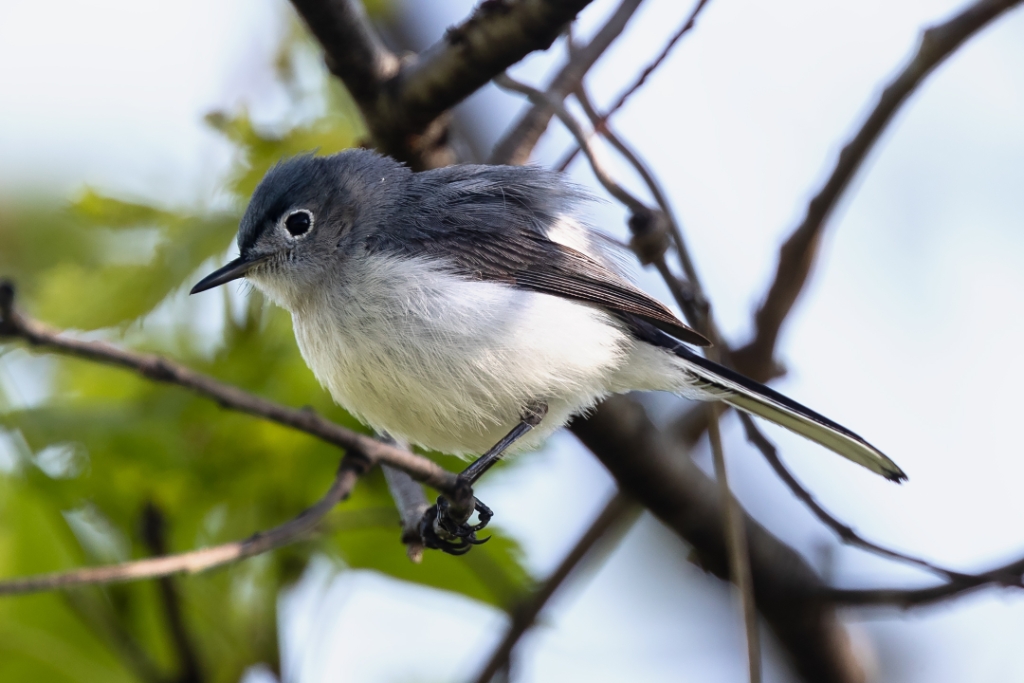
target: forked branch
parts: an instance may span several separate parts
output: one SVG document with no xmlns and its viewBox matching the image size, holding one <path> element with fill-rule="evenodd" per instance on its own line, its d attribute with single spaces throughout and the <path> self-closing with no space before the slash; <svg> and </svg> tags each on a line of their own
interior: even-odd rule
<svg viewBox="0 0 1024 683">
<path fill-rule="evenodd" d="M 622 32 L 643 0 L 622 0 L 619 6 L 587 45 L 579 47 L 570 46 L 570 54 L 567 62 L 549 84 L 547 91 L 552 98 L 563 99 L 581 84 L 587 72 Z M 552 109 L 544 104 L 534 103 L 517 121 L 510 125 L 491 153 L 488 163 L 518 165 L 526 164 L 532 151 L 547 128 L 554 113 Z"/>
<path fill-rule="evenodd" d="M 384 48 L 356 0 L 292 0 L 295 7 L 326 50 L 328 65 L 352 92 L 379 149 L 420 169 L 450 162 L 451 157 L 445 149 L 445 115 L 455 105 L 532 51 L 547 49 L 590 0 L 518 0 L 486 0 L 463 23 L 448 30 L 442 39 L 419 55 L 410 55 L 401 60 Z"/>
</svg>

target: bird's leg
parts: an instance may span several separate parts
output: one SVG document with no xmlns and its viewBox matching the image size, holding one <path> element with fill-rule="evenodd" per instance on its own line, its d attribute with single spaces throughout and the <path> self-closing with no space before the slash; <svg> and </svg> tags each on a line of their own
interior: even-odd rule
<svg viewBox="0 0 1024 683">
<path fill-rule="evenodd" d="M 538 426 L 548 411 L 547 405 L 543 403 L 535 403 L 525 409 L 519 423 L 504 437 L 490 449 L 467 467 L 458 475 L 458 479 L 464 481 L 470 486 L 478 481 L 480 477 L 499 461 L 504 452 L 523 436 L 534 428 Z"/>
<path fill-rule="evenodd" d="M 472 546 L 485 542 L 487 538 L 477 539 L 475 534 L 488 524 L 493 515 L 492 510 L 474 497 L 472 485 L 500 459 L 507 449 L 541 422 L 549 410 L 546 404 L 538 402 L 530 405 L 525 408 L 518 424 L 494 446 L 467 467 L 458 475 L 449 499 L 444 496 L 439 496 L 435 505 L 426 511 L 420 523 L 420 533 L 425 547 L 439 549 L 454 555 L 460 555 L 469 551 Z M 472 526 L 467 523 L 474 511 L 478 513 L 478 523 Z"/>
</svg>

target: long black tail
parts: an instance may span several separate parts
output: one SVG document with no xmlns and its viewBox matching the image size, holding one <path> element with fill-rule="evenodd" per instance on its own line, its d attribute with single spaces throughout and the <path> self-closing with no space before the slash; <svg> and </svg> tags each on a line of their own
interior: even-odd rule
<svg viewBox="0 0 1024 683">
<path fill-rule="evenodd" d="M 810 439 L 892 481 L 901 482 L 907 479 L 905 473 L 888 457 L 857 434 L 772 389 L 701 356 L 653 326 L 641 324 L 638 333 L 646 341 L 670 350 L 688 363 L 690 370 L 716 397 L 738 409 L 768 420 Z"/>
</svg>

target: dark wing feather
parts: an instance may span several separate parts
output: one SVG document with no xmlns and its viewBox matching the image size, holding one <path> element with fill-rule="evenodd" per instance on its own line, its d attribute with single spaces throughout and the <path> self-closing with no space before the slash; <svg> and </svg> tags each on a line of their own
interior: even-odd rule
<svg viewBox="0 0 1024 683">
<path fill-rule="evenodd" d="M 586 255 L 557 243 L 553 243 L 544 262 L 533 265 L 515 274 L 515 284 L 524 288 L 595 304 L 614 312 L 631 314 L 649 322 L 665 332 L 685 342 L 702 346 L 711 344 L 707 339 L 681 322 L 665 305 L 649 296 Z"/>
<path fill-rule="evenodd" d="M 532 167 L 457 166 L 419 174 L 410 201 L 416 205 L 398 215 L 416 216 L 416 220 L 396 224 L 388 233 L 375 235 L 367 243 L 368 248 L 438 258 L 462 275 L 594 304 L 616 314 L 634 315 L 682 341 L 705 347 L 711 342 L 681 322 L 670 310 L 593 257 L 547 238 L 547 228 L 569 213 L 576 195 L 560 175 Z"/>
</svg>

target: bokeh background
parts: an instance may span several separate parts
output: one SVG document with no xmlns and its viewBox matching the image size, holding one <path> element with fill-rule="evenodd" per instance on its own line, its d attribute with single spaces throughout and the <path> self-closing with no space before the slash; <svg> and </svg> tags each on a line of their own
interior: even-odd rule
<svg viewBox="0 0 1024 683">
<path fill-rule="evenodd" d="M 241 287 L 190 300 L 185 293 L 197 276 L 230 257 L 237 218 L 262 171 L 281 156 L 317 147 L 323 154 L 358 143 L 363 131 L 356 112 L 283 0 L 76 3 L 0 3 L 0 275 L 16 279 L 23 308 L 54 325 L 164 353 L 284 403 L 313 406 L 350 425 L 301 364 L 286 316 Z M 780 354 L 789 371 L 777 387 L 867 436 L 909 472 L 910 482 L 897 488 L 783 431 L 766 427 L 799 477 L 835 514 L 872 539 L 966 571 L 983 569 L 1024 552 L 1024 468 L 1018 429 L 1024 362 L 1024 14 L 1017 10 L 971 41 L 925 83 L 888 130 L 830 224 L 822 257 L 781 341 Z M 382 477 L 369 477 L 331 517 L 328 534 L 224 570 L 173 582 L 206 681 L 434 681 L 467 679 L 486 658 L 508 620 L 504 611 L 554 567 L 614 489 L 609 475 L 567 434 L 558 434 L 541 452 L 520 457 L 488 477 L 479 494 L 498 514 L 497 539 L 460 560 L 430 553 L 420 566 L 407 562 Z M 922 28 L 962 6 L 949 0 L 829 2 L 713 0 L 692 32 L 615 119 L 616 128 L 642 152 L 667 187 L 726 335 L 734 344 L 750 337 L 751 315 L 775 268 L 777 249 L 884 83 L 909 56 Z M 237 538 L 289 518 L 327 488 L 338 454 L 309 439 L 111 369 L 29 353 L 14 343 L 0 349 L 0 577 L 148 556 L 155 550 L 141 527 L 146 511 L 162 520 L 167 544 L 174 552 Z M 514 681 L 736 681 L 746 676 L 737 611 L 725 586 L 689 563 L 687 547 L 645 515 L 615 550 L 560 592 L 516 654 Z M 155 583 L 0 600 L 0 680 L 163 681 L 180 668 Z M 843 612 L 859 649 L 879 681 L 1024 681 L 1024 596 L 994 588 L 910 613 L 878 608 Z M 842 546 L 789 495 L 727 417 L 724 427 L 734 486 L 747 509 L 841 587 L 926 585 L 932 578 Z M 688 14 L 688 3 L 648 0 L 586 81 L 597 103 L 610 103 Z M 395 0 L 370 6 L 391 41 L 417 48 L 431 43 L 472 9 L 472 2 Z M 472 148 L 487 151 L 523 104 L 489 85 L 460 108 L 459 120 Z M 539 84 L 565 59 L 561 45 L 516 67 L 515 76 Z M 536 164 L 558 160 L 571 140 L 555 124 L 535 153 Z M 624 214 L 611 202 L 594 211 L 601 229 L 624 237 Z M 616 4 L 599 0 L 582 14 L 577 33 L 587 35 Z M 768 642 L 766 680 L 792 680 L 786 664 Z M 649 409 L 667 421 L 684 406 L 673 398 L 653 397 Z M 640 272 L 644 287 L 670 301 L 656 277 Z M 577 181 L 596 187 L 584 162 L 570 169 Z M 626 167 L 612 162 L 616 174 L 642 191 Z M 710 471 L 703 443 L 693 456 Z"/>
</svg>

